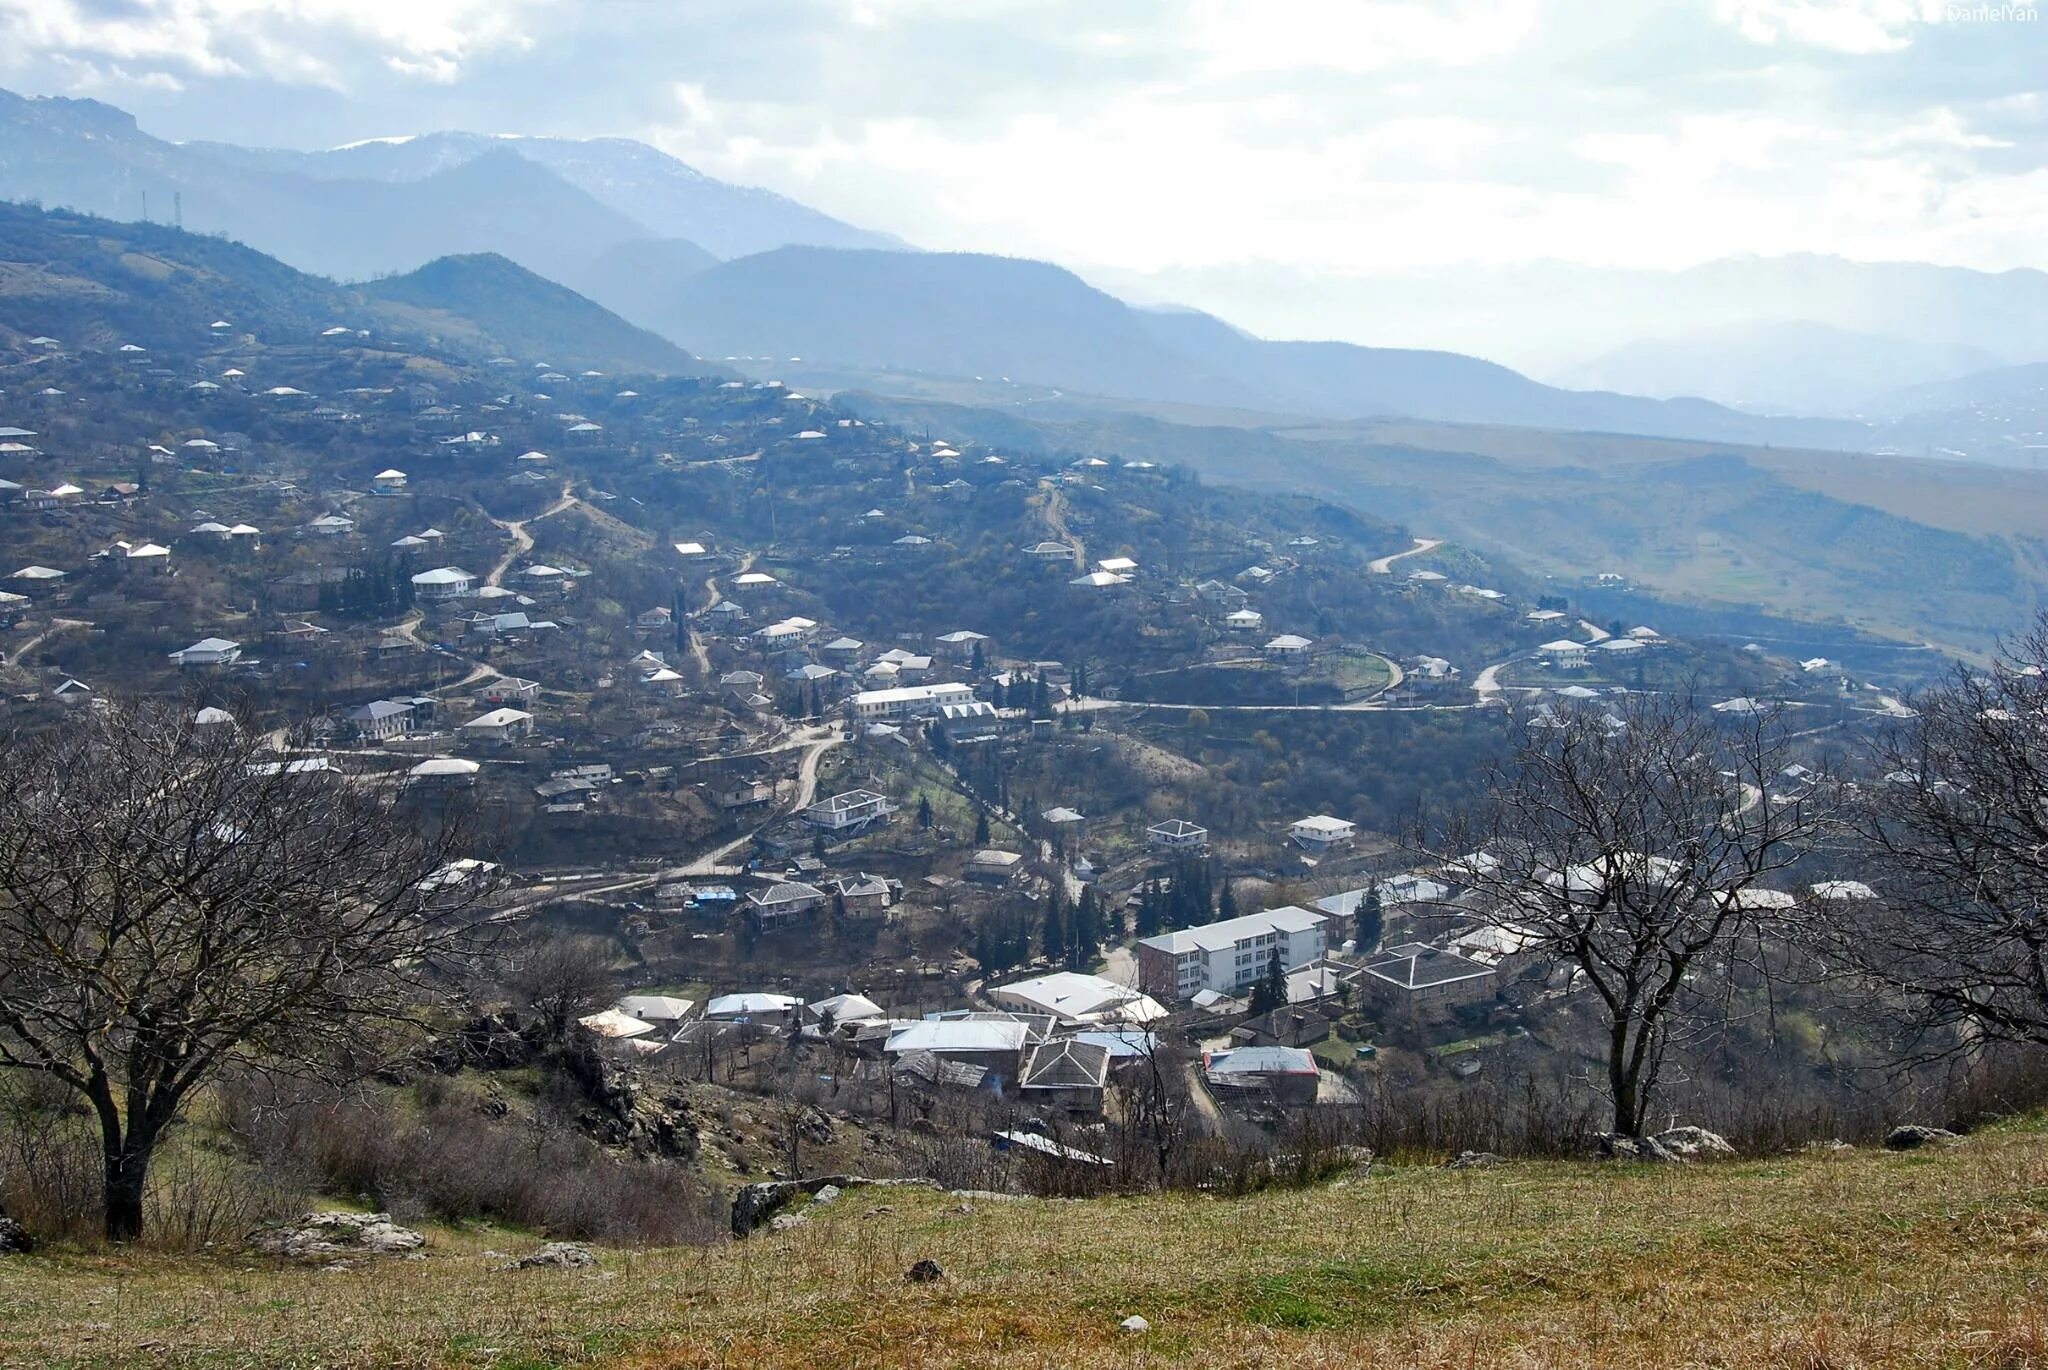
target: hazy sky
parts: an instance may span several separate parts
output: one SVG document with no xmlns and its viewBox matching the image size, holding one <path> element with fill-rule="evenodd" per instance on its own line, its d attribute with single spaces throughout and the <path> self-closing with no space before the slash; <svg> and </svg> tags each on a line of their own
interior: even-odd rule
<svg viewBox="0 0 2048 1370">
<path fill-rule="evenodd" d="M 1255 261 L 1350 271 L 1551 258 L 1616 265 L 1680 265 L 1732 253 L 1807 250 L 1996 267 L 2048 263 L 2048 23 L 2030 8 L 1888 0 L 1389 1 L 1373 0 L 534 0 L 0 0 L 0 82 L 25 93 L 94 95 L 133 110 L 158 135 L 307 147 L 430 128 L 641 137 L 714 174 L 770 187 L 927 247 L 998 251 L 1137 270 Z"/>
</svg>

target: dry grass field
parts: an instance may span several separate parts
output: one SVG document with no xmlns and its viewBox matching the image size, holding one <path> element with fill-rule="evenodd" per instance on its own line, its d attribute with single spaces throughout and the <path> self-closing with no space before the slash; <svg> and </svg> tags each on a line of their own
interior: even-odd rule
<svg viewBox="0 0 2048 1370">
<path fill-rule="evenodd" d="M 1385 1168 L 1322 1188 L 1234 1200 L 1169 1197 L 1084 1202 L 969 1200 L 918 1190 L 858 1190 L 812 1210 L 806 1226 L 723 1248 L 605 1253 L 598 1271 L 499 1271 L 487 1248 L 517 1253 L 535 1239 L 501 1231 L 433 1232 L 428 1258 L 327 1273 L 235 1256 L 58 1252 L 0 1263 L 0 1358 L 18 1365 L 627 1366 L 1573 1366 L 2024 1366 L 2048 1364 L 2048 1129 L 2039 1120 L 1995 1127 L 1951 1148 L 1902 1155 L 1864 1150 L 1672 1168 L 1536 1163 L 1457 1173 L 1425 1165 Z M 936 1284 L 907 1284 L 905 1268 L 928 1256 L 947 1271 Z M 1132 1312 L 1151 1321 L 1148 1334 L 1118 1330 Z"/>
</svg>

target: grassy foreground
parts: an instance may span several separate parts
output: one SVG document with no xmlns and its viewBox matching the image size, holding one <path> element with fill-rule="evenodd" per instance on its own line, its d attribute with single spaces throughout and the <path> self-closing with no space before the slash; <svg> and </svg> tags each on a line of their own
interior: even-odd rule
<svg viewBox="0 0 2048 1370">
<path fill-rule="evenodd" d="M 964 1201 L 925 1191 L 858 1191 L 812 1211 L 808 1226 L 723 1249 L 608 1253 L 597 1272 L 495 1271 L 485 1249 L 527 1250 L 532 1242 L 503 1233 L 435 1232 L 429 1260 L 323 1273 L 237 1258 L 61 1253 L 0 1262 L 0 1356 L 10 1364 L 839 1366 L 1388 1365 L 2018 1366 L 2048 1364 L 2048 1126 L 2037 1120 L 1992 1128 L 1951 1149 L 1898 1155 L 1866 1150 L 1673 1169 L 1518 1163 L 1489 1173 L 1403 1168 L 1318 1189 L 1238 1200 Z M 902 1272 L 923 1256 L 943 1264 L 944 1282 L 911 1286 Z M 1150 1334 L 1122 1334 L 1117 1323 L 1134 1311 L 1151 1320 Z"/>
</svg>

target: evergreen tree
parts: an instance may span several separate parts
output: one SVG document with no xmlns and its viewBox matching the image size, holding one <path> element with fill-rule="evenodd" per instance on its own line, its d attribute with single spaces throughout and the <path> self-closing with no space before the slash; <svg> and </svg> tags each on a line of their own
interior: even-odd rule
<svg viewBox="0 0 2048 1370">
<path fill-rule="evenodd" d="M 1271 952 L 1266 969 L 1253 985 L 1250 1003 L 1251 1012 L 1255 1015 L 1264 1014 L 1285 1006 L 1287 1001 L 1286 976 L 1280 952 L 1277 946 Z"/>
<path fill-rule="evenodd" d="M 999 679 L 991 682 L 991 703 L 994 708 L 1000 711 L 1006 707 L 1004 687 Z"/>
<path fill-rule="evenodd" d="M 1052 716 L 1050 688 L 1042 673 L 1034 682 L 1031 704 L 1032 718 L 1048 718 Z"/>
<path fill-rule="evenodd" d="M 933 810 L 928 796 L 921 791 L 918 798 L 917 813 L 917 823 L 920 829 L 930 829 L 933 824 Z"/>
<path fill-rule="evenodd" d="M 1356 937 L 1356 951 L 1363 956 L 1377 950 L 1384 930 L 1384 918 L 1381 898 L 1378 885 L 1374 882 L 1368 889 L 1358 908 Z"/>
<path fill-rule="evenodd" d="M 1088 692 L 1088 674 L 1085 662 L 1075 665 L 1072 680 L 1072 692 L 1077 697 L 1085 697 Z"/>
<path fill-rule="evenodd" d="M 1142 888 L 1136 919 L 1136 933 L 1140 938 L 1155 936 L 1163 931 L 1164 913 L 1158 882 L 1155 878 L 1148 880 Z"/>
<path fill-rule="evenodd" d="M 974 840 L 977 846 L 985 846 L 990 840 L 991 831 L 987 811 L 983 809 L 977 809 L 976 822 L 974 833 Z"/>
<path fill-rule="evenodd" d="M 1055 893 L 1047 899 L 1043 918 L 1042 937 L 1043 954 L 1049 959 L 1057 961 L 1064 960 L 1067 954 L 1067 940 L 1066 911 L 1059 895 Z"/>
<path fill-rule="evenodd" d="M 1080 970 L 1093 962 L 1102 941 L 1104 922 L 1100 898 L 1093 886 L 1085 886 L 1075 908 L 1069 940 L 1068 961 L 1070 968 Z"/>
<path fill-rule="evenodd" d="M 1226 920 L 1239 917 L 1239 907 L 1232 882 L 1226 877 L 1221 883 L 1220 895 L 1217 905 L 1217 915 L 1219 919 Z"/>
<path fill-rule="evenodd" d="M 825 912 L 819 931 L 819 942 L 827 949 L 835 947 L 841 939 L 847 925 L 847 909 L 843 893 L 835 892 Z"/>
<path fill-rule="evenodd" d="M 979 674 L 985 670 L 986 664 L 984 650 L 982 644 L 977 641 L 972 645 L 971 660 L 970 664 L 972 672 Z"/>
</svg>

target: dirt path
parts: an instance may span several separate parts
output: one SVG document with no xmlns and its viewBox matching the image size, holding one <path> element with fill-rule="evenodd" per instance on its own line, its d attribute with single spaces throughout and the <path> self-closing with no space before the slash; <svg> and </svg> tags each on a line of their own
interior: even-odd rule
<svg viewBox="0 0 2048 1370">
<path fill-rule="evenodd" d="M 490 586 L 499 586 L 504 575 L 516 559 L 533 549 L 534 541 L 526 529 L 529 524 L 559 513 L 579 503 L 565 483 L 557 501 L 541 512 L 528 519 L 515 521 L 500 520 L 485 514 L 492 522 L 510 537 L 513 545 L 488 574 L 485 583 Z"/>
<path fill-rule="evenodd" d="M 1074 567 L 1078 575 L 1087 572 L 1086 550 L 1082 540 L 1072 534 L 1066 522 L 1067 502 L 1064 494 L 1057 485 L 1048 483 L 1045 487 L 1047 493 L 1043 513 L 1044 523 L 1051 540 L 1072 546 L 1074 554 Z"/>
<path fill-rule="evenodd" d="M 91 621 L 57 618 L 52 618 L 44 629 L 17 647 L 9 659 L 18 666 L 31 653 L 52 637 L 73 629 L 92 627 Z"/>
<path fill-rule="evenodd" d="M 1377 574 L 1391 574 L 1393 562 L 1434 550 L 1443 544 L 1444 539 L 1416 537 L 1410 549 L 1373 560 L 1368 563 L 1368 571 Z"/>
</svg>

